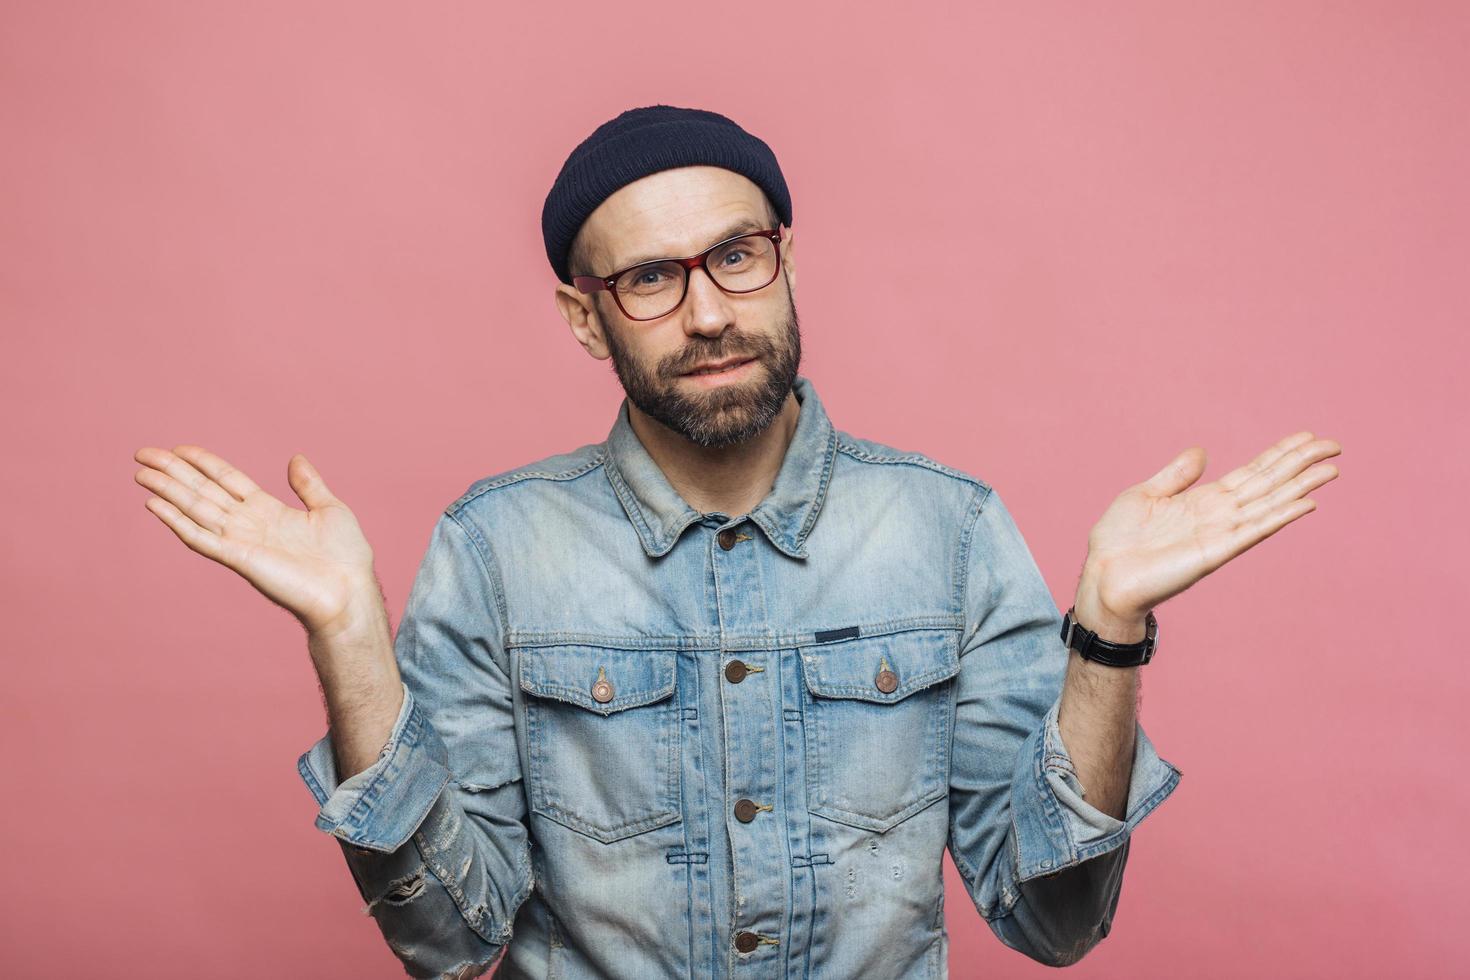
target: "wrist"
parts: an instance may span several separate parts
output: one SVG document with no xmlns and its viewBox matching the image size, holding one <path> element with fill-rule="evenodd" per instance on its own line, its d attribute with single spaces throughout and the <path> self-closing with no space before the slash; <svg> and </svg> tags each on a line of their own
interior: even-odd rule
<svg viewBox="0 0 1470 980">
<path fill-rule="evenodd" d="M 343 587 L 347 599 L 340 609 L 318 622 L 302 621 L 312 646 L 338 645 L 349 646 L 373 639 L 388 628 L 386 604 L 375 575 L 369 574 L 365 577 L 354 577 L 352 584 Z"/>
<path fill-rule="evenodd" d="M 339 678 L 355 677 L 360 682 L 370 680 L 391 684 L 397 680 L 397 667 L 392 634 L 385 607 L 381 601 L 373 602 L 366 595 L 361 605 L 345 612 L 326 627 L 308 631 L 308 649 L 312 660 L 325 684 Z"/>
<path fill-rule="evenodd" d="M 1149 610 L 1118 609 L 1110 606 L 1102 599 L 1095 572 L 1085 567 L 1074 603 L 1074 617 L 1079 625 L 1098 634 L 1100 639 L 1115 643 L 1135 643 L 1143 641 L 1147 634 L 1146 618 Z"/>
</svg>

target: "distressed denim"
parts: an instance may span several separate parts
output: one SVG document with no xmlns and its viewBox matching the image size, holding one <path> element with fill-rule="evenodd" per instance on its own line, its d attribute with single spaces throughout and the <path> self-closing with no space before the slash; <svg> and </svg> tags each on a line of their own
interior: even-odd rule
<svg viewBox="0 0 1470 980">
<path fill-rule="evenodd" d="M 675 492 L 629 426 L 625 401 L 606 440 L 475 482 L 437 518 L 395 639 L 404 704 L 378 761 L 339 785 L 329 733 L 302 755 L 297 768 L 320 807 L 315 826 L 337 837 L 362 899 L 411 977 L 479 976 L 494 962 L 505 978 L 940 978 L 948 976 L 942 856 L 947 846 L 975 907 L 999 940 L 1043 964 L 1072 964 L 1110 932 L 1132 831 L 1176 786 L 1180 777 L 1138 726 L 1125 820 L 1090 806 L 1056 724 L 1067 659 L 1059 611 L 1007 507 L 988 483 L 924 457 L 834 430 L 809 379 L 798 377 L 799 422 L 772 489 L 750 514 L 699 513 Z"/>
</svg>

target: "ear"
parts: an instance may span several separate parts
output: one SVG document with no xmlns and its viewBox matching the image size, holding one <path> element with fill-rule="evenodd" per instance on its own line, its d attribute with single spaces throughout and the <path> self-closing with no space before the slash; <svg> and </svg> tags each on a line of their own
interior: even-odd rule
<svg viewBox="0 0 1470 980">
<path fill-rule="evenodd" d="M 796 278 L 794 248 L 794 229 L 787 227 L 783 235 L 781 244 L 782 262 L 784 273 L 790 290 L 794 298 Z"/>
<path fill-rule="evenodd" d="M 559 283 L 555 289 L 554 300 L 560 313 L 569 326 L 577 342 L 595 359 L 607 359 L 610 355 L 604 337 L 602 324 L 594 302 L 595 294 L 583 294 L 573 285 Z"/>
</svg>

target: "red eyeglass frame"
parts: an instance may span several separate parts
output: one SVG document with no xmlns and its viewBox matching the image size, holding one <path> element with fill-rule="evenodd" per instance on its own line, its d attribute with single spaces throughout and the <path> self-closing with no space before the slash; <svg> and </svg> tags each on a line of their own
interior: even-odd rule
<svg viewBox="0 0 1470 980">
<path fill-rule="evenodd" d="M 584 294 L 605 290 L 611 293 L 618 308 L 628 320 L 649 321 L 667 316 L 679 308 L 687 294 L 690 277 L 696 268 L 702 268 L 713 283 L 724 292 L 734 295 L 750 293 L 768 287 L 779 274 L 781 266 L 781 243 L 784 237 L 785 225 L 773 229 L 742 232 L 713 244 L 698 254 L 686 257 L 657 259 L 638 263 L 604 277 L 585 275 L 573 277 L 573 284 Z M 668 263 L 678 263 L 685 269 L 683 290 L 679 299 L 667 312 L 651 317 L 633 317 L 623 306 L 614 283 L 623 275 L 640 267 Z M 707 259 L 711 253 L 722 246 L 746 237 L 766 237 L 771 239 L 777 252 L 772 278 L 760 286 L 745 290 L 733 290 L 722 286 L 708 270 Z"/>
</svg>

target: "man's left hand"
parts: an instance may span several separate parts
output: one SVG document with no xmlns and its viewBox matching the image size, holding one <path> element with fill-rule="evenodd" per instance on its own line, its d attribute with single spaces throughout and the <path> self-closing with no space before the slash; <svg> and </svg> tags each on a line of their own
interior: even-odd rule
<svg viewBox="0 0 1470 980">
<path fill-rule="evenodd" d="M 1188 448 L 1148 480 L 1127 489 L 1116 498 L 1089 534 L 1088 551 L 1077 593 L 1076 614 L 1079 622 L 1113 642 L 1133 642 L 1143 639 L 1145 615 L 1156 606 L 1317 507 L 1307 494 L 1338 476 L 1338 467 L 1324 461 L 1342 452 L 1339 443 L 1304 430 L 1284 438 L 1252 460 L 1212 482 L 1192 487 L 1205 471 L 1207 453 L 1199 446 Z"/>
</svg>

